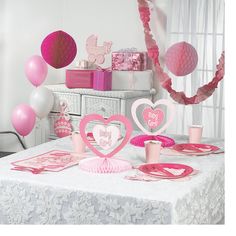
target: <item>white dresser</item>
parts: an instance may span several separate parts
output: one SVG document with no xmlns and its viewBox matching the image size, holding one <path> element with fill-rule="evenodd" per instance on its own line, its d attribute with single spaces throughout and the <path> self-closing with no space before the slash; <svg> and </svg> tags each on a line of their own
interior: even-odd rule
<svg viewBox="0 0 236 236">
<path fill-rule="evenodd" d="M 78 130 L 80 120 L 83 116 L 87 114 L 96 113 L 101 115 L 105 118 L 109 117 L 115 114 L 120 114 L 124 115 L 132 121 L 131 110 L 131 106 L 133 102 L 137 99 L 142 98 L 151 98 L 150 91 L 98 91 L 91 89 L 69 89 L 63 84 L 59 84 L 55 85 L 50 85 L 44 86 L 53 91 L 54 95 L 54 106 L 51 112 L 48 117 L 48 121 L 46 125 L 46 129 L 48 130 L 45 141 L 52 139 L 56 139 L 54 131 L 54 123 L 60 110 L 59 104 L 61 100 L 67 103 L 72 124 L 74 130 Z M 133 122 L 134 129 L 138 129 L 136 127 Z"/>
</svg>

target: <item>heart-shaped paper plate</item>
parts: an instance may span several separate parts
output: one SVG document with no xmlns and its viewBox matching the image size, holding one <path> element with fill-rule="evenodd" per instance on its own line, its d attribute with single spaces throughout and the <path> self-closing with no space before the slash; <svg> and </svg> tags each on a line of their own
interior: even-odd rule
<svg viewBox="0 0 236 236">
<path fill-rule="evenodd" d="M 167 179 L 174 179 L 183 178 L 189 175 L 193 172 L 193 168 L 189 166 L 181 164 L 169 163 L 152 163 L 150 164 L 145 164 L 138 167 L 139 170 L 144 173 L 148 175 L 153 176 L 160 178 Z"/>
<path fill-rule="evenodd" d="M 148 99 L 143 98 L 145 99 L 139 99 L 135 101 L 132 105 L 131 111 L 133 119 L 136 124 L 139 128 L 141 130 L 147 135 L 158 135 L 160 134 L 167 129 L 174 119 L 175 109 L 174 105 L 170 101 L 166 99 L 162 99 L 158 100 L 154 103 Z M 142 105 L 145 105 L 149 107 L 147 108 L 146 106 L 142 114 L 143 116 L 143 120 L 145 121 L 149 128 L 155 128 L 155 130 L 153 131 L 148 130 L 139 120 L 137 116 L 137 108 Z M 164 113 L 160 108 L 159 110 L 158 106 L 163 105 L 167 107 L 167 111 L 171 113 L 169 114 L 168 115 L 167 120 L 161 128 L 157 129 L 164 121 L 164 117 L 165 117 Z"/>
<path fill-rule="evenodd" d="M 131 136 L 132 132 L 132 125 L 131 123 L 125 116 L 121 115 L 114 115 L 107 119 L 104 119 L 101 115 L 95 114 L 89 114 L 91 115 L 87 115 L 81 120 L 80 125 L 80 133 L 82 138 L 84 142 L 92 152 L 93 152 L 98 156 L 104 158 L 109 158 L 113 156 L 121 150 L 128 142 Z M 89 123 L 94 121 L 98 121 L 107 126 L 106 127 L 105 129 L 103 125 L 95 126 L 94 125 L 93 132 L 93 136 L 96 141 L 100 147 L 104 150 L 112 149 L 111 150 L 111 151 L 105 154 L 101 152 L 98 148 L 98 146 L 93 145 L 90 140 L 89 140 L 87 135 L 86 128 Z M 120 144 L 117 145 L 119 146 L 114 146 L 114 145 L 118 139 L 119 139 L 120 135 L 117 130 L 119 128 L 113 128 L 116 127 L 110 124 L 110 123 L 115 121 L 124 124 L 126 132 L 124 137 Z M 109 136 L 109 138 L 106 137 Z"/>
</svg>

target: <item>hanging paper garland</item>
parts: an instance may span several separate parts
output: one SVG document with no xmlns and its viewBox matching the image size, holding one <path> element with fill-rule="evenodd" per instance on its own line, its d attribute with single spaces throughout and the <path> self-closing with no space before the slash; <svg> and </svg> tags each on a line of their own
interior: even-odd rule
<svg viewBox="0 0 236 236">
<path fill-rule="evenodd" d="M 198 89 L 196 94 L 191 97 L 187 97 L 183 91 L 178 92 L 172 88 L 172 79 L 168 75 L 168 74 L 164 72 L 160 64 L 159 59 L 159 49 L 157 44 L 152 35 L 150 25 L 150 11 L 148 3 L 148 0 L 138 0 L 138 7 L 141 21 L 142 21 L 144 29 L 145 41 L 148 53 L 148 55 L 152 60 L 154 64 L 156 72 L 156 76 L 160 81 L 161 86 L 168 91 L 172 99 L 181 104 L 187 105 L 192 104 L 198 104 L 205 100 L 212 95 L 217 87 L 219 82 L 224 78 L 224 50 L 222 53 L 217 66 L 216 67 L 216 71 L 213 79 L 209 83 L 204 85 Z"/>
</svg>

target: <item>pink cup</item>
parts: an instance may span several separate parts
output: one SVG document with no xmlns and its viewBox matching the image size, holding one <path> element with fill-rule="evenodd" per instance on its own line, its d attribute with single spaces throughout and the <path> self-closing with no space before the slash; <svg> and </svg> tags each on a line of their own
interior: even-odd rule
<svg viewBox="0 0 236 236">
<path fill-rule="evenodd" d="M 149 140 L 144 142 L 145 146 L 146 159 L 146 163 L 158 163 L 159 161 L 161 146 L 162 142 L 151 140 Z"/>
<path fill-rule="evenodd" d="M 74 150 L 76 154 L 81 154 L 85 152 L 85 148 L 86 146 L 82 139 L 82 138 L 79 132 L 78 131 L 74 131 L 73 133 L 72 131 L 72 141 Z"/>
<path fill-rule="evenodd" d="M 189 143 L 194 143 L 196 144 L 201 143 L 201 142 L 203 127 L 202 125 L 192 125 L 190 126 L 189 127 Z"/>
</svg>

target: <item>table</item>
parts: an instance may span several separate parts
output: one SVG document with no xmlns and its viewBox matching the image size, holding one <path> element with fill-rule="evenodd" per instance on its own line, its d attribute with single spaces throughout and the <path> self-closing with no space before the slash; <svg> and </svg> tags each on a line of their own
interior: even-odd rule
<svg viewBox="0 0 236 236">
<path fill-rule="evenodd" d="M 217 224 L 224 216 L 224 154 L 218 154 L 194 157 L 178 156 L 161 156 L 161 161 L 187 164 L 200 171 L 198 175 L 194 176 L 189 180 L 175 182 L 168 180 L 164 180 L 156 182 L 140 182 L 127 180 L 123 177 L 137 170 L 115 174 L 95 174 L 82 171 L 76 166 L 72 167 L 60 172 L 47 172 L 37 175 L 31 173 L 11 170 L 11 162 L 43 153 L 52 150 L 72 150 L 71 139 L 67 137 L 37 146 L 0 159 L 0 224 L 7 224 Z M 134 166 L 140 164 L 144 161 L 144 149 L 128 145 L 118 154 L 131 161 Z M 202 141 L 223 147 L 223 140 L 206 140 Z M 186 142 L 186 137 L 173 137 L 179 142 Z"/>
</svg>

